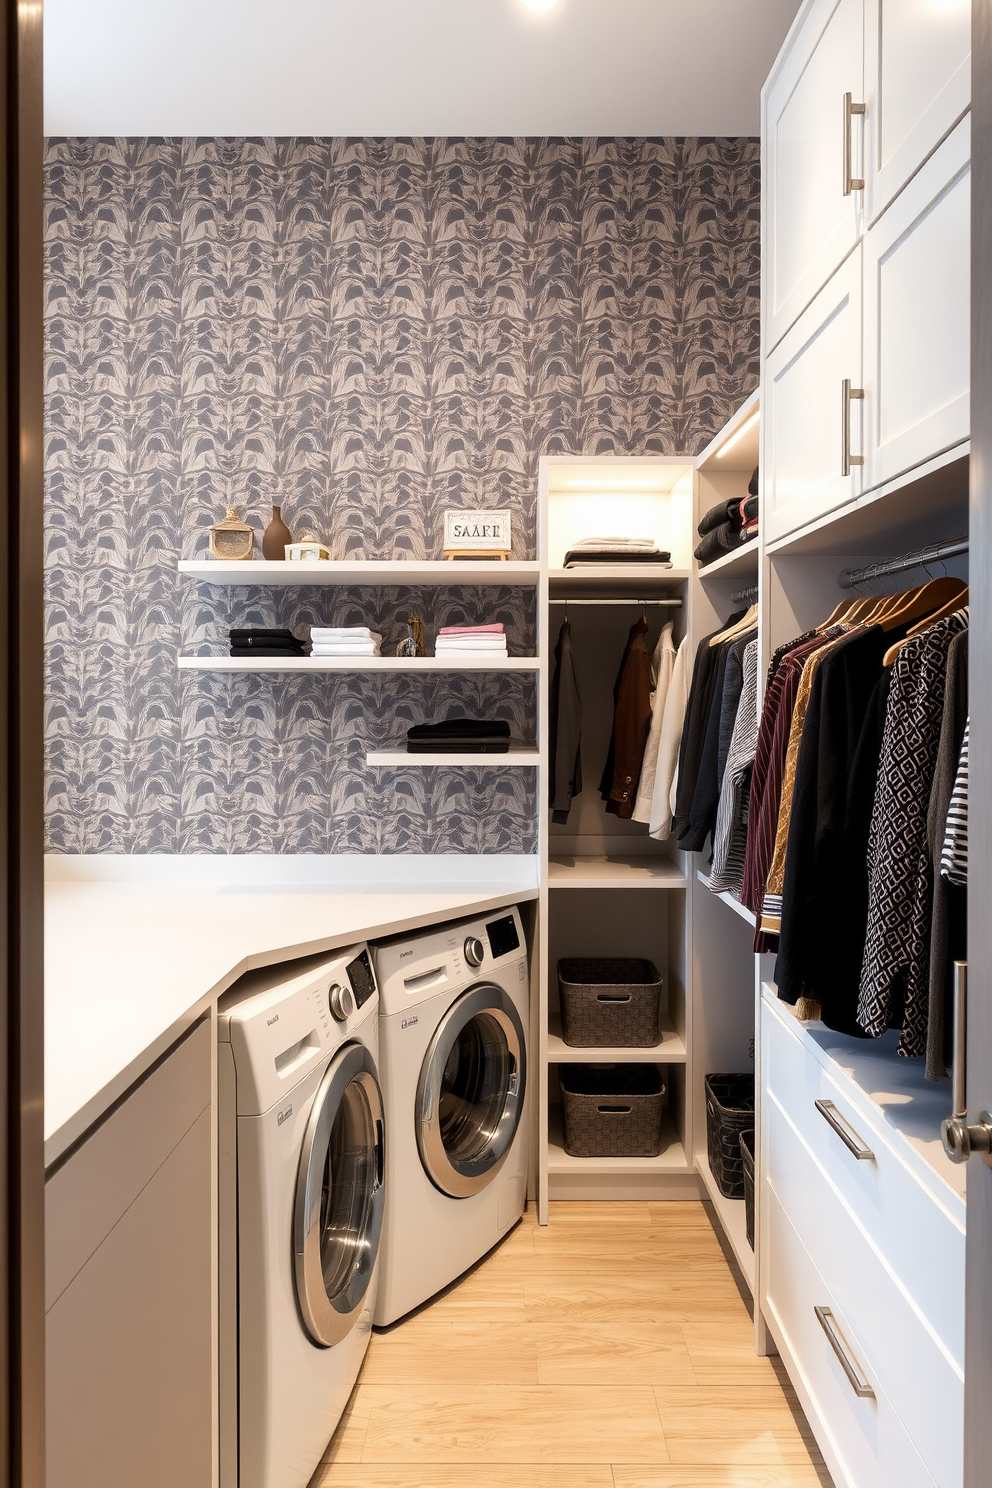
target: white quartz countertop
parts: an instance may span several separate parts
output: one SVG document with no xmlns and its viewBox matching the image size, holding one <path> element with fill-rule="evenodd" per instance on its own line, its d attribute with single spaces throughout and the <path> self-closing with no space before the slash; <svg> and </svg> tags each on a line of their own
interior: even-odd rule
<svg viewBox="0 0 992 1488">
<path fill-rule="evenodd" d="M 51 1164 L 88 1129 L 241 974 L 257 967 L 538 897 L 536 858 L 211 858 L 127 859 L 52 857 L 46 873 L 45 1115 L 46 1164 Z"/>
</svg>

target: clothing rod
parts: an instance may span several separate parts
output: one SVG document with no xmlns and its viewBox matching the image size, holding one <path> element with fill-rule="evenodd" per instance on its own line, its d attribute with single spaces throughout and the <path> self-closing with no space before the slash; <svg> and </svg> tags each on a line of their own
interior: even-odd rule
<svg viewBox="0 0 992 1488">
<path fill-rule="evenodd" d="M 683 602 L 681 598 L 632 599 L 626 598 L 609 599 L 597 598 L 579 598 L 569 599 L 551 598 L 548 604 L 556 606 L 615 606 L 628 605 L 642 608 L 650 606 L 663 607 L 682 607 Z"/>
<path fill-rule="evenodd" d="M 749 586 L 735 593 L 731 597 L 731 603 L 735 604 L 744 603 L 751 603 L 757 600 L 759 594 L 758 585 Z"/>
<path fill-rule="evenodd" d="M 890 560 L 884 560 L 856 570 L 844 570 L 838 576 L 838 585 L 842 588 L 851 588 L 870 580 L 920 567 L 968 552 L 969 540 L 966 536 L 931 545 Z"/>
</svg>

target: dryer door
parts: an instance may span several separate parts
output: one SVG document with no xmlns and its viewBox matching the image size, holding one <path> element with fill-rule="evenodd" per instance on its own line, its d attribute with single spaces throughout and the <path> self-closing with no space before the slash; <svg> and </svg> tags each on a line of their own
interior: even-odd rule
<svg viewBox="0 0 992 1488">
<path fill-rule="evenodd" d="M 451 1197 L 467 1198 L 483 1189 L 502 1168 L 519 1124 L 525 1096 L 526 1062 L 524 1030 L 514 1004 L 503 988 L 485 983 L 469 990 L 451 1005 L 439 1023 L 426 1054 L 419 1081 L 416 1112 L 417 1142 L 423 1166 L 436 1187 Z"/>
<path fill-rule="evenodd" d="M 315 1344 L 328 1348 L 348 1335 L 358 1316 L 373 1275 L 383 1218 L 384 1128 L 382 1098 L 372 1054 L 359 1042 L 345 1045 L 328 1066 L 313 1102 L 301 1153 L 294 1216 L 294 1255 L 297 1298 L 305 1328 Z"/>
</svg>

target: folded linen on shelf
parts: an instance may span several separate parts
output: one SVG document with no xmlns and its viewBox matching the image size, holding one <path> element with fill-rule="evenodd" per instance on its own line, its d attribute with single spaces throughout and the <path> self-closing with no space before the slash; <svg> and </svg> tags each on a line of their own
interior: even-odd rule
<svg viewBox="0 0 992 1488">
<path fill-rule="evenodd" d="M 505 652 L 507 648 L 505 636 L 467 636 L 449 637 L 439 636 L 435 644 L 437 648 L 453 651 L 464 650 L 489 650 Z"/>
<path fill-rule="evenodd" d="M 312 641 L 318 641 L 361 638 L 368 639 L 382 639 L 379 635 L 366 626 L 332 627 L 320 627 L 310 626 L 310 636 Z"/>
<path fill-rule="evenodd" d="M 699 564 L 706 565 L 721 557 L 726 553 L 734 551 L 757 534 L 757 522 L 751 526 L 743 528 L 730 523 L 726 523 L 706 533 L 694 550 L 694 556 Z"/>
<path fill-rule="evenodd" d="M 243 628 L 232 628 L 229 632 L 230 654 L 237 657 L 248 656 L 266 657 L 293 656 L 304 657 L 304 644 L 289 629 Z"/>
<path fill-rule="evenodd" d="M 641 563 L 648 563 L 666 567 L 672 567 L 670 551 L 655 548 L 645 549 L 617 545 L 611 548 L 571 547 L 565 555 L 563 567 L 567 569 L 582 566 L 592 566 L 608 564 Z"/>
<path fill-rule="evenodd" d="M 259 627 L 253 628 L 233 628 L 228 631 L 231 642 L 259 643 L 265 641 L 274 641 L 291 643 L 299 645 L 303 644 L 291 630 L 285 628 L 271 629 Z"/>
<path fill-rule="evenodd" d="M 407 753 L 455 753 L 459 752 L 508 753 L 510 741 L 510 726 L 505 720 L 455 718 L 432 724 L 416 725 L 407 730 Z"/>
<path fill-rule="evenodd" d="M 478 626 L 451 626 L 441 627 L 438 632 L 439 637 L 485 636 L 489 635 L 500 636 L 504 635 L 504 625 L 500 623 Z"/>
<path fill-rule="evenodd" d="M 381 655 L 382 636 L 373 632 L 368 638 L 360 637 L 350 640 L 331 640 L 314 642 L 311 647 L 311 656 L 324 657 L 359 655 Z"/>
<path fill-rule="evenodd" d="M 653 538 L 645 537 L 600 536 L 579 539 L 571 544 L 572 550 L 592 550 L 596 551 L 609 550 L 625 550 L 651 552 L 656 550 L 657 544 Z"/>
<path fill-rule="evenodd" d="M 305 654 L 304 650 L 287 646 L 275 645 L 263 648 L 259 647 L 249 647 L 242 645 L 231 645 L 229 654 L 233 657 L 251 657 L 259 660 L 272 658 L 287 657 L 304 659 Z"/>
</svg>

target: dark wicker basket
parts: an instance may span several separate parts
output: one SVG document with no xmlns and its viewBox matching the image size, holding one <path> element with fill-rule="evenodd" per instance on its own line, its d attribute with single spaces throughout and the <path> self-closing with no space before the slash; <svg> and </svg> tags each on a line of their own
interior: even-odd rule
<svg viewBox="0 0 992 1488">
<path fill-rule="evenodd" d="M 659 1018 L 663 983 L 652 961 L 638 958 L 583 958 L 562 958 L 557 964 L 563 1041 L 571 1047 L 594 1048 L 653 1048 L 660 1041 Z"/>
<path fill-rule="evenodd" d="M 741 1133 L 739 1139 L 742 1158 L 744 1190 L 746 1232 L 747 1243 L 754 1251 L 755 1199 L 755 1169 L 754 1165 L 755 1133 L 753 1129 Z"/>
<path fill-rule="evenodd" d="M 705 1077 L 708 1158 L 711 1171 L 721 1194 L 727 1198 L 742 1199 L 745 1192 L 740 1132 L 754 1129 L 755 1094 L 753 1073 L 743 1074 L 712 1074 Z"/>
<path fill-rule="evenodd" d="M 665 1086 L 657 1066 L 632 1064 L 584 1065 L 559 1066 L 562 1104 L 564 1147 L 567 1154 L 577 1157 L 654 1157 L 660 1152 L 662 1119 L 665 1101 Z"/>
</svg>

